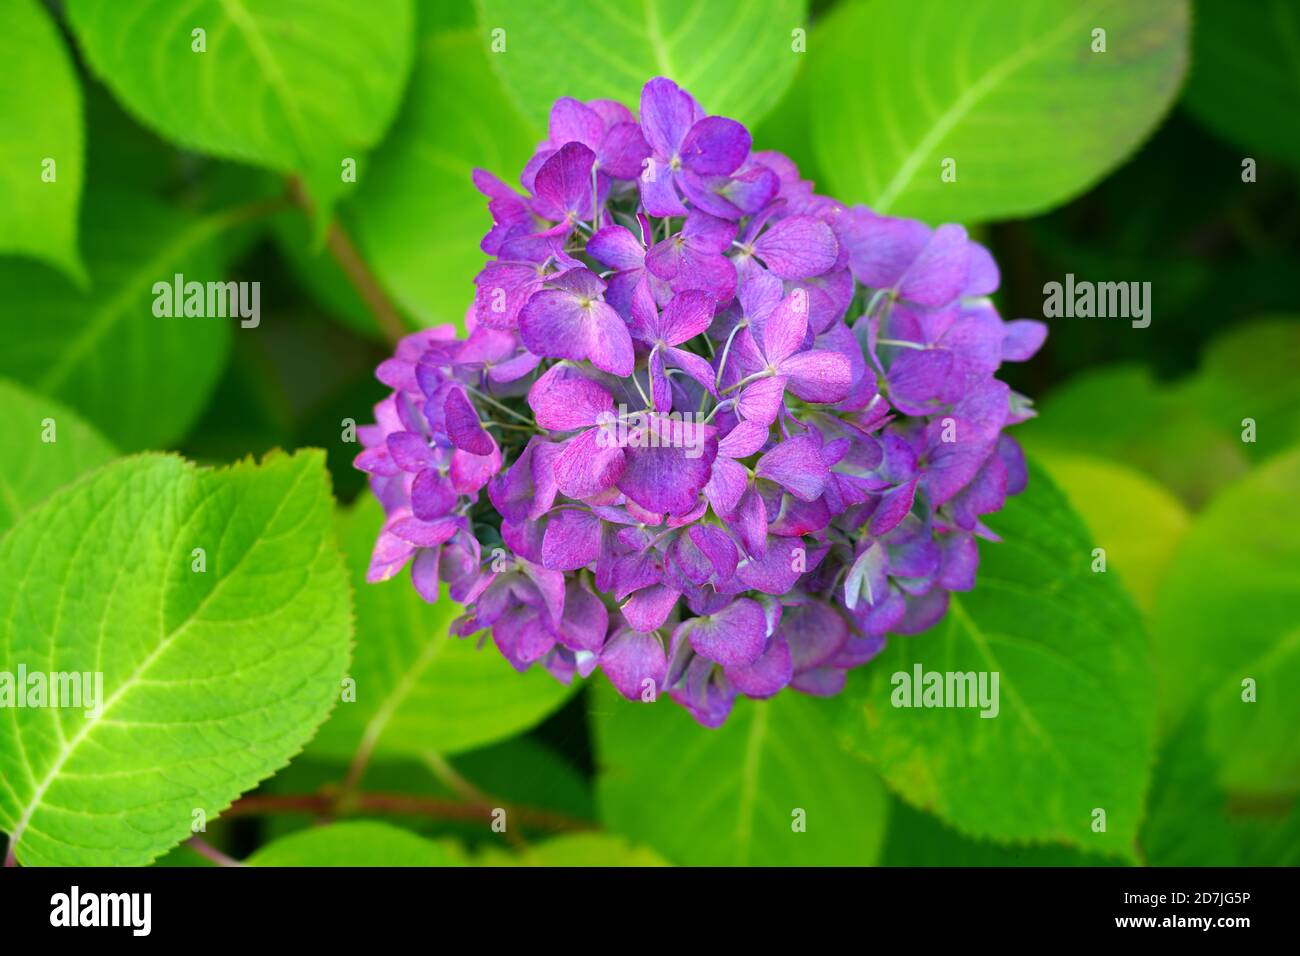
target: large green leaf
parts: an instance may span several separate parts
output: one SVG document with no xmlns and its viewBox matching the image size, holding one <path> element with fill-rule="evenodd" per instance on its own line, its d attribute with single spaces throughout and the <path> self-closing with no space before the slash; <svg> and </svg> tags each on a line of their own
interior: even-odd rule
<svg viewBox="0 0 1300 956">
<path fill-rule="evenodd" d="M 852 672 L 843 696 L 846 744 L 876 761 L 887 783 L 909 802 L 932 812 L 967 835 L 1005 841 L 1065 843 L 1098 854 L 1131 856 L 1152 761 L 1154 706 L 1148 645 L 1135 608 L 1113 575 L 1091 572 L 1093 539 L 1045 473 L 1034 464 L 1027 489 L 987 521 L 1004 541 L 981 544 L 976 588 L 953 597 L 945 619 L 922 635 L 891 638 L 885 651 L 868 665 Z M 997 716 L 983 719 L 980 707 L 895 707 L 896 673 L 912 676 L 919 665 L 925 672 L 990 674 L 999 674 Z M 1097 809 L 1105 811 L 1105 833 L 1092 829 Z"/>
<path fill-rule="evenodd" d="M 1184 101 L 1190 111 L 1212 129 L 1245 149 L 1300 162 L 1300 125 L 1294 120 L 1300 113 L 1300 7 L 1292 0 L 1256 0 L 1246 8 L 1237 0 L 1197 0 L 1193 52 L 1193 65 Z"/>
<path fill-rule="evenodd" d="M 1115 859 L 1087 854 L 1073 848 L 1058 845 L 1046 846 L 1009 845 L 965 837 L 932 816 L 917 810 L 900 800 L 894 799 L 891 803 L 889 814 L 890 823 L 880 865 L 889 866 L 994 867 L 1042 867 L 1114 865 Z"/>
<path fill-rule="evenodd" d="M 1132 153 L 1170 107 L 1186 69 L 1188 21 L 1187 0 L 1032 0 L 912 0 L 906 3 L 876 0 L 846 5 L 827 18 L 813 37 L 811 95 L 813 144 L 835 197 L 845 202 L 865 202 L 880 212 L 938 221 L 974 221 L 1029 215 L 1053 207 L 1084 191 Z M 1106 53 L 1093 53 L 1093 29 L 1106 29 Z M 947 159 L 955 161 L 955 182 L 940 178 Z"/>
<path fill-rule="evenodd" d="M 431 752 L 445 755 L 475 748 L 526 730 L 559 706 L 571 691 L 538 666 L 521 675 L 490 645 L 479 649 L 475 640 L 449 636 L 446 626 L 462 609 L 448 598 L 429 606 L 415 591 L 407 575 L 374 585 L 365 581 L 366 568 L 384 517 L 374 496 L 366 495 L 356 507 L 341 517 L 339 527 L 356 594 L 357 633 L 354 663 L 350 675 L 356 686 L 356 701 L 341 703 L 310 749 L 317 756 L 350 757 L 363 744 L 379 755 L 416 756 Z"/>
<path fill-rule="evenodd" d="M 787 691 L 766 702 L 740 698 L 727 722 L 719 730 L 700 727 L 683 709 L 666 698 L 652 705 L 627 702 L 603 684 L 592 698 L 599 766 L 598 801 L 603 821 L 611 829 L 654 848 L 675 864 L 692 865 L 866 865 L 875 862 L 885 830 L 886 796 L 876 775 L 866 763 L 837 747 L 826 701 Z"/>
<path fill-rule="evenodd" d="M 1154 603 L 1156 589 L 1190 520 L 1185 507 L 1166 490 L 1134 470 L 1117 463 L 1089 456 L 1057 451 L 1038 455 L 1040 461 L 1087 525 L 1095 547 L 1105 549 L 1108 572 L 1117 572 L 1142 611 L 1149 612 Z"/>
<path fill-rule="evenodd" d="M 364 153 L 377 144 L 395 114 L 411 63 L 412 10 L 409 0 L 372 0 L 361 4 L 348 0 L 200 0 L 179 6 L 170 0 L 138 0 L 127 9 L 113 0 L 69 0 L 68 20 L 90 65 L 128 109 L 146 125 L 187 148 L 302 176 L 317 203 L 327 210 L 348 185 L 342 177 L 344 160 L 355 160 L 359 176 L 364 172 Z M 205 52 L 196 52 L 193 30 L 205 30 Z"/>
<path fill-rule="evenodd" d="M 1238 850 L 1226 812 L 1226 799 L 1216 780 L 1215 765 L 1204 749 L 1204 729 L 1200 721 L 1190 721 L 1162 744 L 1158 755 L 1140 839 L 1143 855 L 1149 866 L 1230 866 L 1239 864 Z"/>
<path fill-rule="evenodd" d="M 75 408 L 124 450 L 166 446 L 178 439 L 200 413 L 218 379 L 228 353 L 232 325 L 238 328 L 239 318 L 155 317 L 153 285 L 183 274 L 188 282 L 222 280 L 214 242 L 232 222 L 226 213 L 195 219 L 138 194 L 104 193 L 88 204 L 83 240 L 93 286 L 84 294 L 55 270 L 0 260 L 0 373 Z"/>
<path fill-rule="evenodd" d="M 360 244 L 381 279 L 403 309 L 426 325 L 447 322 L 462 324 L 474 292 L 473 279 L 486 260 L 478 244 L 491 225 L 486 198 L 475 189 L 470 176 L 474 167 L 486 168 L 508 182 L 515 181 L 536 142 L 506 99 L 475 36 L 469 31 L 427 36 L 422 40 L 408 98 L 390 137 L 375 155 L 373 175 L 367 179 L 350 209 Z"/>
<path fill-rule="evenodd" d="M 0 379 L 0 535 L 28 510 L 38 504 L 59 487 L 116 456 L 116 451 L 99 433 L 72 412 L 53 400 L 38 395 Z M 46 421 L 52 423 L 53 431 L 48 430 Z"/>
<path fill-rule="evenodd" d="M 0 713 L 0 826 L 11 835 L 18 861 L 31 865 L 140 865 L 151 860 L 189 834 L 196 809 L 214 819 L 233 799 L 284 765 L 303 746 L 338 698 L 351 640 L 349 586 L 331 528 L 331 499 L 321 452 L 269 456 L 260 467 L 247 460 L 223 470 L 199 469 L 174 456 L 144 455 L 111 464 L 52 496 L 0 538 L 0 670 L 102 674 L 98 709 L 6 706 Z"/>
<path fill-rule="evenodd" d="M 636 109 L 643 84 L 654 76 L 667 76 L 692 93 L 707 112 L 753 124 L 776 103 L 795 74 L 801 54 L 794 51 L 794 31 L 805 27 L 806 0 L 642 0 L 619 6 L 591 0 L 479 0 L 479 28 L 485 46 L 504 38 L 505 50 L 490 55 L 513 98 L 537 129 L 545 131 L 552 102 L 561 97 L 615 99 Z"/>
<path fill-rule="evenodd" d="M 33 256 L 57 266 L 81 282 L 85 277 L 77 247 L 77 220 L 84 173 L 84 156 L 81 88 L 72 62 L 54 23 L 36 0 L 11 0 L 6 6 L 0 42 L 0 130 L 0 197 L 0 252 Z"/>
<path fill-rule="evenodd" d="M 1219 761 L 1221 781 L 1230 789 L 1264 793 L 1300 792 L 1300 698 L 1294 690 L 1300 683 L 1300 514 L 1295 503 L 1300 484 L 1300 450 L 1299 446 L 1261 466 L 1217 496 L 1195 522 L 1175 556 L 1158 597 L 1153 627 L 1163 716 L 1167 725 L 1177 724 L 1187 713 L 1204 708 L 1207 716 L 1207 749 Z M 1257 701 L 1245 701 L 1244 680 L 1255 681 Z"/>
<path fill-rule="evenodd" d="M 386 823 L 369 821 L 352 821 L 317 827 L 287 835 L 264 846 L 246 860 L 245 865 L 263 867 L 432 867 L 465 865 L 464 856 L 454 844 L 431 841 Z"/>
</svg>

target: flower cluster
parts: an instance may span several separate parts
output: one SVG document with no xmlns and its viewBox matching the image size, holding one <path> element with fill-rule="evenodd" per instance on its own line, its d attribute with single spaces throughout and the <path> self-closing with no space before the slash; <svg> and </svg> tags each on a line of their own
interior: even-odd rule
<svg viewBox="0 0 1300 956">
<path fill-rule="evenodd" d="M 837 693 L 847 672 L 881 650 L 886 635 L 922 632 L 945 615 L 949 593 L 974 587 L 978 537 L 994 538 L 981 520 L 1026 484 L 1024 457 L 1002 429 L 1031 415 L 1029 403 L 994 377 L 1002 361 L 1028 360 L 1046 335 L 1037 321 L 1002 322 L 988 298 L 1000 281 L 994 260 L 957 225 L 932 228 L 820 197 L 785 155 L 752 150 L 750 133 L 735 120 L 705 114 L 691 96 L 667 78 L 645 84 L 638 118 L 618 102 L 563 99 L 553 105 L 547 138 L 522 170 L 523 193 L 482 171 L 474 176 L 493 216 L 465 339 L 448 326 L 410 335 L 376 374 L 394 392 L 378 405 L 357 460 L 388 514 L 369 569 L 372 582 L 395 576 L 409 561 L 416 590 L 433 602 L 442 586 L 467 609 L 452 627 L 462 637 L 489 630 L 498 649 L 518 670 L 539 663 L 564 682 L 599 668 L 626 698 L 648 700 L 666 692 L 706 726 L 721 725 L 739 694 L 764 699 L 788 687 L 820 696 Z"/>
</svg>

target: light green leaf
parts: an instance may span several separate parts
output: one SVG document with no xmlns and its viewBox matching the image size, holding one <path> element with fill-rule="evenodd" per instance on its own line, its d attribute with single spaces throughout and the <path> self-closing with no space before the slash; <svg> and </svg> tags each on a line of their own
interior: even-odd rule
<svg viewBox="0 0 1300 956">
<path fill-rule="evenodd" d="M 12 0 L 6 5 L 4 27 L 0 34 L 0 135 L 0 197 L 0 252 L 29 255 L 55 265 L 83 284 L 86 276 L 77 247 L 77 221 L 84 174 L 84 140 L 81 87 L 70 57 L 54 22 L 36 0 Z"/>
<path fill-rule="evenodd" d="M 627 702 L 603 684 L 596 689 L 592 705 L 599 770 L 597 797 L 603 822 L 611 829 L 654 848 L 675 864 L 688 865 L 866 865 L 875 861 L 885 830 L 886 797 L 876 774 L 866 763 L 836 747 L 826 701 L 787 691 L 766 702 L 740 698 L 727 722 L 719 729 L 702 728 L 680 707 L 666 698 L 651 705 Z"/>
<path fill-rule="evenodd" d="M 1170 108 L 1186 70 L 1189 21 L 1187 0 L 1035 0 L 1031 3 L 1008 0 L 914 0 L 904 3 L 875 0 L 843 6 L 820 24 L 810 47 L 813 140 L 832 195 L 845 203 L 865 202 L 878 212 L 942 221 L 969 222 L 1030 215 L 1060 204 L 1087 189 L 1130 155 Z M 1094 30 L 1106 30 L 1106 52 L 1093 52 Z M 949 159 L 956 179 L 941 178 Z"/>
<path fill-rule="evenodd" d="M 1178 542 L 1187 529 L 1190 519 L 1183 505 L 1159 485 L 1128 467 L 1098 458 L 1061 452 L 1050 452 L 1036 456 L 1088 526 L 1094 546 L 1105 549 L 1108 573 L 1117 573 L 1141 609 L 1149 613 L 1154 603 L 1155 593 Z"/>
<path fill-rule="evenodd" d="M 490 866 L 563 867 L 661 867 L 670 865 L 649 848 L 631 845 L 623 837 L 601 833 L 577 833 L 553 838 L 529 848 L 517 856 L 493 848 L 483 853 L 480 863 Z"/>
<path fill-rule="evenodd" d="M 409 0 L 317 0 L 309 4 L 288 0 L 200 0 L 180 7 L 170 0 L 138 0 L 126 11 L 114 0 L 69 0 L 68 20 L 92 69 L 141 122 L 186 148 L 302 176 L 323 214 L 317 228 L 329 220 L 328 210 L 349 185 L 343 178 L 344 160 L 355 160 L 358 177 L 365 174 L 365 153 L 377 144 L 395 114 L 410 67 L 413 17 Z M 196 30 L 203 30 L 204 52 L 198 52 Z"/>
<path fill-rule="evenodd" d="M 513 98 L 537 130 L 545 131 L 552 102 L 566 95 L 582 100 L 601 98 L 619 100 L 636 111 L 643 83 L 656 76 L 667 76 L 692 93 L 708 114 L 727 116 L 752 125 L 774 106 L 794 76 L 801 53 L 794 52 L 794 30 L 804 28 L 807 0 L 643 0 L 620 6 L 589 0 L 479 0 L 479 24 L 484 46 L 503 39 L 506 49 L 489 55 Z"/>
<path fill-rule="evenodd" d="M 338 698 L 352 636 L 347 578 L 330 525 L 331 501 L 322 452 L 310 451 L 217 470 L 199 469 L 175 457 L 145 454 L 107 466 L 55 494 L 0 538 L 0 671 L 72 674 L 102 675 L 102 686 L 76 707 L 4 707 L 0 716 L 0 828 L 11 834 L 18 861 L 28 865 L 141 865 L 188 836 L 196 809 L 212 820 L 240 794 L 280 768 L 303 746 Z"/>
<path fill-rule="evenodd" d="M 0 373 L 75 408 L 124 450 L 167 446 L 182 436 L 203 408 L 222 371 L 229 348 L 231 326 L 238 327 L 239 318 L 155 317 L 153 285 L 182 273 L 188 281 L 215 281 L 223 278 L 213 243 L 232 224 L 229 213 L 194 219 L 140 195 L 104 193 L 88 204 L 83 239 L 93 286 L 84 294 L 54 270 L 0 260 Z"/>
<path fill-rule="evenodd" d="M 56 489 L 84 473 L 116 457 L 116 450 L 90 426 L 61 404 L 0 379 L 0 536 L 27 511 L 38 504 Z"/>
<path fill-rule="evenodd" d="M 297 832 L 280 838 L 261 848 L 245 861 L 245 865 L 261 867 L 424 867 L 463 866 L 465 862 L 462 852 L 452 843 L 431 841 L 385 823 L 366 821 L 338 823 Z"/>
<path fill-rule="evenodd" d="M 1159 385 L 1145 367 L 1123 365 L 1090 371 L 1074 377 L 1052 392 L 1038 405 L 1039 416 L 1016 431 L 1026 448 L 1037 454 L 1078 453 L 1109 459 L 1139 470 L 1176 493 L 1186 503 L 1195 508 L 1211 497 L 1216 489 L 1245 473 L 1250 465 L 1238 434 L 1227 434 L 1208 417 L 1201 401 L 1191 398 L 1186 382 L 1177 386 Z"/>
<path fill-rule="evenodd" d="M 520 675 L 492 646 L 477 648 L 475 640 L 449 636 L 447 626 L 462 610 L 450 598 L 429 606 L 415 591 L 407 574 L 375 585 L 365 581 L 365 572 L 384 517 L 377 501 L 367 493 L 356 507 L 340 517 L 339 530 L 356 593 L 357 631 L 355 658 L 350 677 L 356 681 L 356 701 L 341 703 L 310 749 L 315 756 L 348 758 L 364 745 L 380 755 L 417 756 L 430 752 L 446 755 L 471 749 L 527 730 L 559 706 L 572 691 L 537 666 Z"/>
<path fill-rule="evenodd" d="M 1208 345 L 1198 372 L 1171 383 L 1158 383 L 1147 368 L 1123 364 L 1080 374 L 1050 393 L 1039 405 L 1040 415 L 1017 431 L 1027 447 L 1037 452 L 1082 453 L 1112 459 L 1145 472 L 1197 508 L 1222 487 L 1247 473 L 1251 463 L 1275 456 L 1300 439 L 1300 380 L 1295 373 L 1296 356 L 1300 354 L 1300 322 L 1293 316 L 1263 316 L 1233 325 Z"/>
<path fill-rule="evenodd" d="M 1300 319 L 1291 315 L 1260 317 L 1231 327 L 1208 345 L 1199 371 L 1186 388 L 1189 401 L 1197 402 L 1206 418 L 1228 439 L 1239 444 L 1252 461 L 1264 461 L 1300 440 L 1300 377 L 1297 373 L 1297 363 L 1300 359 Z M 1248 418 L 1254 425 L 1254 441 L 1242 441 Z"/>
<path fill-rule="evenodd" d="M 1294 690 L 1300 683 L 1300 514 L 1295 505 L 1300 482 L 1299 446 L 1267 462 L 1225 490 L 1198 517 L 1176 553 L 1158 597 L 1153 626 L 1163 723 L 1171 727 L 1193 710 L 1206 710 L 1207 749 L 1220 763 L 1220 780 L 1231 790 L 1259 793 L 1300 793 L 1300 698 Z M 1256 702 L 1244 701 L 1246 679 L 1255 682 Z"/>
<path fill-rule="evenodd" d="M 1300 163 L 1300 125 L 1294 119 L 1300 115 L 1300 10 L 1293 0 L 1257 0 L 1246 10 L 1238 0 L 1197 0 L 1192 68 L 1184 101 L 1191 113 L 1220 135 L 1243 148 Z"/>
<path fill-rule="evenodd" d="M 852 672 L 841 700 L 847 715 L 845 742 L 877 763 L 887 783 L 910 803 L 932 812 L 966 835 L 1004 841 L 1065 843 L 1098 854 L 1130 857 L 1149 777 L 1153 743 L 1153 683 L 1146 639 L 1132 603 L 1112 575 L 1091 572 L 1093 541 L 1060 492 L 1037 465 L 1031 466 L 1028 488 L 986 521 L 1004 540 L 999 543 L 981 542 L 976 588 L 953 597 L 944 620 L 922 635 L 891 638 L 884 652 L 869 664 Z M 894 706 L 908 688 L 896 674 L 913 677 L 917 666 L 925 673 L 988 674 L 986 688 L 991 691 L 992 673 L 999 675 L 996 717 L 980 717 L 987 708 Z M 1092 829 L 1097 808 L 1106 812 L 1105 833 Z"/>
<path fill-rule="evenodd" d="M 451 322 L 461 326 L 474 294 L 473 279 L 487 259 L 478 244 L 491 225 L 486 199 L 474 186 L 470 175 L 476 165 L 514 183 L 537 142 L 505 98 L 474 33 L 463 31 L 423 37 L 407 101 L 391 135 L 374 157 L 373 170 L 349 210 L 366 257 L 401 308 L 425 325 Z"/>
</svg>

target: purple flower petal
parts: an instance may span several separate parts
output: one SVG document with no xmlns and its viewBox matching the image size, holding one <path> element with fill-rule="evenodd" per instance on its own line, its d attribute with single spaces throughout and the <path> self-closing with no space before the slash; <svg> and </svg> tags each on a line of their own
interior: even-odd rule
<svg viewBox="0 0 1300 956">
<path fill-rule="evenodd" d="M 556 151 L 538 170 L 534 184 L 535 199 L 534 206 L 540 215 L 554 221 L 569 221 L 592 218 L 594 211 L 591 170 L 596 157 L 591 148 L 577 142 L 569 142 Z"/>
<path fill-rule="evenodd" d="M 750 150 L 752 139 L 747 129 L 735 120 L 717 116 L 711 116 L 703 119 L 693 125 L 681 143 L 680 154 L 683 165 L 698 175 L 727 175 L 737 169 L 746 159 Z"/>
<path fill-rule="evenodd" d="M 653 415 L 629 437 L 630 444 L 625 450 L 627 464 L 616 482 L 620 490 L 642 507 L 657 513 L 682 513 L 691 509 L 710 478 L 711 466 L 717 451 L 716 428 L 690 422 Z M 649 442 L 657 442 L 659 447 L 651 447 Z"/>
<path fill-rule="evenodd" d="M 601 551 L 601 522 L 593 513 L 566 508 L 555 512 L 548 521 L 542 544 L 542 564 L 550 570 L 571 571 L 593 564 Z"/>
<path fill-rule="evenodd" d="M 745 665 L 727 667 L 724 672 L 728 682 L 747 696 L 760 699 L 773 696 L 789 684 L 793 676 L 793 662 L 788 642 L 778 633 L 771 638 L 765 651 L 755 662 Z"/>
<path fill-rule="evenodd" d="M 681 635 L 688 636 L 695 651 L 710 660 L 725 666 L 740 666 L 753 663 L 762 655 L 766 644 L 766 620 L 759 603 L 747 598 L 739 598 L 714 614 L 693 618 L 679 625 L 674 634 L 674 641 Z"/>
<path fill-rule="evenodd" d="M 842 400 L 849 395 L 853 383 L 852 368 L 848 360 L 843 354 L 825 349 L 816 349 L 792 356 L 781 363 L 780 370 L 786 380 L 786 388 L 799 398 L 807 402 L 831 404 Z"/>
<path fill-rule="evenodd" d="M 614 309 L 604 302 L 558 289 L 550 289 L 535 293 L 521 311 L 519 319 L 521 335 L 526 346 L 534 354 L 577 361 L 588 359 L 599 369 L 621 377 L 631 375 L 634 361 L 632 341 L 626 325 Z"/>
<path fill-rule="evenodd" d="M 762 234 L 754 244 L 754 253 L 772 273 L 784 279 L 802 279 L 822 274 L 834 266 L 838 255 L 838 245 L 831 227 L 821 220 L 811 216 L 791 216 L 779 221 Z"/>
<path fill-rule="evenodd" d="M 444 410 L 447 432 L 452 442 L 456 447 L 475 455 L 483 456 L 491 454 L 495 446 L 491 438 L 483 428 L 476 412 L 462 389 L 454 388 L 449 391 L 444 402 Z"/>
<path fill-rule="evenodd" d="M 600 429 L 594 428 L 583 432 L 567 441 L 554 463 L 554 474 L 557 487 L 566 496 L 577 499 L 590 498 L 614 486 L 626 466 L 624 449 L 610 445 Z"/>
<path fill-rule="evenodd" d="M 670 586 L 660 584 L 638 590 L 620 608 L 629 626 L 639 632 L 652 632 L 663 626 L 675 607 L 680 596 L 680 592 Z"/>
<path fill-rule="evenodd" d="M 657 636 L 625 629 L 614 634 L 606 644 L 600 654 L 600 667 L 615 688 L 628 700 L 640 701 L 646 692 L 652 690 L 655 698 L 666 676 L 667 660 L 662 643 Z"/>
<path fill-rule="evenodd" d="M 1034 320 L 1021 319 L 1005 323 L 1001 358 L 1006 361 L 1028 361 L 1041 347 L 1047 335 L 1047 328 L 1045 324 Z"/>
<path fill-rule="evenodd" d="M 595 425 L 606 415 L 614 414 L 614 403 L 608 392 L 600 385 L 569 366 L 557 365 L 552 367 L 537 380 L 529 391 L 527 400 L 540 427 L 550 431 L 570 431 Z"/>
<path fill-rule="evenodd" d="M 775 482 L 796 497 L 806 501 L 813 501 L 821 495 L 829 476 L 829 471 L 821 456 L 821 446 L 818 440 L 809 435 L 799 435 L 782 442 L 761 457 L 755 468 L 755 475 Z"/>
</svg>

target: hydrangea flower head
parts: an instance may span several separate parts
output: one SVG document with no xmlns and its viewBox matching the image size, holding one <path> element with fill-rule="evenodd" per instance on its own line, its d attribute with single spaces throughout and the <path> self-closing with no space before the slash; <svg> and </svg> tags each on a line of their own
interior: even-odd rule
<svg viewBox="0 0 1300 956">
<path fill-rule="evenodd" d="M 492 217 L 464 338 L 449 325 L 409 335 L 376 373 L 392 391 L 359 436 L 365 449 L 356 459 L 387 513 L 369 568 L 371 582 L 393 577 L 408 565 L 420 596 L 435 602 L 442 587 L 467 609 L 452 627 L 460 637 L 486 633 L 515 669 L 542 666 L 565 683 L 599 669 L 630 701 L 669 696 L 707 727 L 724 723 L 738 695 L 764 699 L 784 691 L 831 696 L 895 634 L 918 634 L 942 619 L 951 593 L 975 586 L 978 537 L 997 540 L 981 519 L 1026 485 L 1024 457 L 1004 429 L 1032 415 L 1029 402 L 994 377 L 1002 362 L 1030 359 L 1046 335 L 1041 322 L 1001 320 L 988 298 L 1000 280 L 992 256 L 958 225 L 928 226 L 820 197 L 785 155 L 753 150 L 750 133 L 733 119 L 709 115 L 671 80 L 656 77 L 642 91 L 638 117 L 618 102 L 560 99 L 552 109 L 547 137 L 521 171 L 518 189 L 481 170 L 474 174 Z"/>
</svg>

